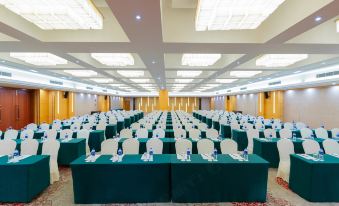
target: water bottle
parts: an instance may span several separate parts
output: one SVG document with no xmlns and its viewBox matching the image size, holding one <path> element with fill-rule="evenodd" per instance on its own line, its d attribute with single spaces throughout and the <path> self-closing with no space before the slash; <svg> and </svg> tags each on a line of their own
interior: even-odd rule
<svg viewBox="0 0 339 206">
<path fill-rule="evenodd" d="M 323 149 L 320 149 L 319 152 L 318 157 L 319 161 L 324 161 L 324 153 Z"/>
<path fill-rule="evenodd" d="M 336 138 L 338 138 L 339 140 L 339 132 L 336 134 Z"/>
<path fill-rule="evenodd" d="M 122 157 L 123 153 L 121 149 L 122 148 L 119 148 L 117 153 L 118 155 L 118 162 L 121 162 L 122 161 Z"/>
<path fill-rule="evenodd" d="M 157 133 L 156 136 L 157 139 L 159 137 Z"/>
<path fill-rule="evenodd" d="M 154 152 L 152 148 L 150 148 L 149 155 L 149 161 L 153 162 L 151 161 L 153 161 L 153 156 Z"/>
<path fill-rule="evenodd" d="M 28 140 L 28 135 L 26 133 L 24 137 L 26 141 L 27 138 Z"/>
<path fill-rule="evenodd" d="M 66 134 L 65 137 L 65 139 L 68 139 L 68 134 Z"/>
<path fill-rule="evenodd" d="M 96 154 L 96 152 L 94 148 L 93 148 L 90 153 L 91 157 L 94 158 Z"/>
<path fill-rule="evenodd" d="M 291 140 L 296 141 L 296 134 L 294 132 L 292 136 L 294 138 Z"/>
<path fill-rule="evenodd" d="M 213 157 L 215 162 L 216 160 L 217 162 L 217 157 L 218 153 L 216 148 L 214 148 Z"/>
<path fill-rule="evenodd" d="M 189 148 L 187 148 L 186 156 L 186 160 L 189 161 L 191 161 L 191 152 Z"/>
<path fill-rule="evenodd" d="M 14 159 L 15 159 L 19 156 L 19 152 L 16 148 L 13 154 Z"/>
<path fill-rule="evenodd" d="M 248 161 L 248 149 L 246 149 L 248 148 L 244 149 L 243 154 L 243 159 L 246 161 Z"/>
<path fill-rule="evenodd" d="M 312 133 L 310 137 L 313 141 L 315 138 L 314 134 Z"/>
<path fill-rule="evenodd" d="M 219 141 L 222 141 L 222 136 L 221 133 L 218 137 Z"/>
<path fill-rule="evenodd" d="M 273 138 L 272 134 L 270 134 L 269 136 L 269 140 L 270 142 Z"/>
<path fill-rule="evenodd" d="M 321 124 L 321 128 L 324 128 L 324 124 Z"/>
</svg>

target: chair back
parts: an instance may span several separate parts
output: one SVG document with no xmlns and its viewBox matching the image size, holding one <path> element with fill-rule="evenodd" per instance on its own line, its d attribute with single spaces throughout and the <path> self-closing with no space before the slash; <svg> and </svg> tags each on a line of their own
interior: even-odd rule
<svg viewBox="0 0 339 206">
<path fill-rule="evenodd" d="M 39 146 L 39 142 L 35 139 L 27 139 L 22 142 L 21 143 L 21 155 L 37 155 L 38 148 Z"/>
<path fill-rule="evenodd" d="M 16 148 L 16 142 L 14 140 L 10 139 L 3 139 L 5 140 L 0 140 L 0 155 L 12 155 L 14 152 Z"/>
<path fill-rule="evenodd" d="M 186 154 L 188 148 L 191 152 L 192 150 L 192 142 L 190 140 L 186 139 L 178 139 L 175 143 L 176 154 Z"/>
<path fill-rule="evenodd" d="M 220 142 L 221 153 L 224 154 L 236 154 L 238 151 L 237 144 L 238 143 L 231 139 L 226 139 Z"/>
<path fill-rule="evenodd" d="M 163 150 L 163 143 L 160 139 L 156 138 L 152 138 L 148 140 L 146 144 L 147 151 L 149 154 L 149 152 L 152 147 L 154 154 L 162 154 Z"/>
<path fill-rule="evenodd" d="M 138 140 L 133 138 L 128 138 L 130 139 L 125 140 L 122 145 L 124 155 L 125 154 L 139 154 L 139 144 L 140 144 Z"/>
<path fill-rule="evenodd" d="M 104 155 L 113 155 L 117 154 L 118 146 L 118 142 L 116 140 L 112 139 L 108 139 L 104 140 L 101 144 L 101 154 Z"/>
<path fill-rule="evenodd" d="M 305 154 L 315 154 L 319 152 L 320 148 L 320 146 L 318 142 L 314 140 L 307 139 L 303 141 L 302 144 Z"/>
<path fill-rule="evenodd" d="M 213 153 L 214 149 L 214 142 L 212 140 L 208 139 L 202 139 L 197 142 L 198 155 L 199 154 L 209 154 L 209 155 Z"/>
</svg>

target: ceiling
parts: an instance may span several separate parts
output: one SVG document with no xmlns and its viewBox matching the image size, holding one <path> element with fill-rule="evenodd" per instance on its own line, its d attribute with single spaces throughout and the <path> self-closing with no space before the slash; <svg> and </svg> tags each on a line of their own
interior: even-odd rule
<svg viewBox="0 0 339 206">
<path fill-rule="evenodd" d="M 151 91 L 144 88 L 142 83 L 137 83 L 119 74 L 117 70 L 143 70 L 145 75 L 136 79 L 149 79 L 148 86 L 153 86 L 155 90 L 164 89 L 172 91 L 176 85 L 184 84 L 183 88 L 176 92 L 194 92 L 207 85 L 216 84 L 210 88 L 202 91 L 213 92 L 264 80 L 270 78 L 286 76 L 297 72 L 304 72 L 327 65 L 339 64 L 339 35 L 336 31 L 335 21 L 339 18 L 339 0 L 287 0 L 256 29 L 250 30 L 204 31 L 195 31 L 195 19 L 198 0 L 92 0 L 104 18 L 102 30 L 43 30 L 4 7 L 0 5 L 0 64 L 28 71 L 35 70 L 42 74 L 54 76 L 121 91 L 146 92 Z M 48 52 L 68 60 L 68 64 L 55 66 L 36 66 L 10 57 L 9 52 Z M 310 54 L 307 59 L 286 67 L 266 67 L 256 66 L 255 61 L 265 54 Z M 134 65 L 117 67 L 106 66 L 91 57 L 90 53 L 131 53 L 134 58 Z M 221 53 L 221 57 L 214 65 L 203 67 L 181 66 L 181 60 L 183 53 Z M 100 84 L 87 78 L 81 78 L 70 75 L 63 70 L 92 70 L 98 73 L 97 78 L 108 78 L 113 80 L 108 84 Z M 175 79 L 188 79 L 177 75 L 178 70 L 183 71 L 202 71 L 200 75 L 188 78 L 193 80 L 188 83 L 177 83 Z M 230 71 L 250 71 L 259 70 L 263 72 L 252 77 L 238 78 L 230 75 Z M 215 79 L 237 79 L 231 83 L 218 83 Z M 321 17 L 321 21 L 315 21 L 316 17 Z M 123 86 L 128 86 L 131 90 L 126 90 Z M 142 19 L 135 19 L 138 14 Z"/>
</svg>

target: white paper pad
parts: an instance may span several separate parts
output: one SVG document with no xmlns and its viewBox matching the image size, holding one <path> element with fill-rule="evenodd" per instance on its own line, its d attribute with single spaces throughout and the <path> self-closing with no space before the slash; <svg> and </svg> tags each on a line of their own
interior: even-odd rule
<svg viewBox="0 0 339 206">
<path fill-rule="evenodd" d="M 19 156 L 15 158 L 11 159 L 13 160 L 8 161 L 8 163 L 15 163 L 20 161 L 31 156 L 32 155 L 22 155 L 20 156 Z"/>
<path fill-rule="evenodd" d="M 66 143 L 72 140 L 71 138 L 66 138 L 68 139 L 64 139 L 60 142 Z"/>
<path fill-rule="evenodd" d="M 228 154 L 230 155 L 232 159 L 240 161 L 244 161 L 244 158 L 240 157 L 242 156 L 238 154 Z"/>
<path fill-rule="evenodd" d="M 306 159 L 316 161 L 320 161 L 318 159 L 306 154 L 299 154 L 297 155 Z"/>
<path fill-rule="evenodd" d="M 87 157 L 85 160 L 87 162 L 94 162 L 102 155 L 95 155 L 94 157 L 92 156 Z"/>
<path fill-rule="evenodd" d="M 339 154 L 333 153 L 334 154 L 330 154 L 330 155 L 335 157 L 338 158 L 339 158 Z"/>
</svg>

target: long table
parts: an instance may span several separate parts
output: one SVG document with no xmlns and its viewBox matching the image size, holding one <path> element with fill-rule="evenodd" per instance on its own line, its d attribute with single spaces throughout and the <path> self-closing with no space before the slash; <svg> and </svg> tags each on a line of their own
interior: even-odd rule
<svg viewBox="0 0 339 206">
<path fill-rule="evenodd" d="M 190 162 L 183 161 L 178 160 L 176 155 L 154 155 L 154 162 L 145 162 L 141 160 L 141 155 L 125 155 L 122 162 L 113 162 L 110 160 L 112 156 L 102 155 L 94 162 L 85 162 L 85 156 L 80 157 L 71 164 L 74 194 L 74 201 L 78 204 L 130 203 L 165 202 L 210 202 L 218 202 L 239 201 L 246 202 L 253 201 L 266 202 L 268 166 L 268 162 L 255 155 L 250 155 L 248 162 L 241 162 L 233 159 L 228 155 L 218 155 L 218 162 L 212 162 L 202 159 L 200 155 L 192 155 Z"/>
<path fill-rule="evenodd" d="M 329 155 L 324 155 L 324 161 L 315 161 L 306 159 L 298 155 L 291 155 L 291 163 L 289 183 L 289 188 L 294 192 L 303 198 L 309 201 L 314 202 L 339 202 L 339 158 Z"/>
<path fill-rule="evenodd" d="M 170 138 L 174 138 L 174 130 L 172 129 L 165 129 L 165 137 Z M 201 131 L 201 138 L 206 138 L 206 131 Z M 153 130 L 148 130 L 148 137 L 151 138 L 153 134 Z M 186 137 L 189 137 L 189 132 L 190 131 L 186 130 Z M 133 136 L 135 136 L 136 130 L 132 130 Z M 123 138 L 122 136 L 121 138 Z"/>
<path fill-rule="evenodd" d="M 23 202 L 28 203 L 50 185 L 49 156 L 31 156 L 24 159 L 16 163 L 7 163 L 9 157 L 5 156 L 0 157 L 0 202 Z"/>
</svg>

